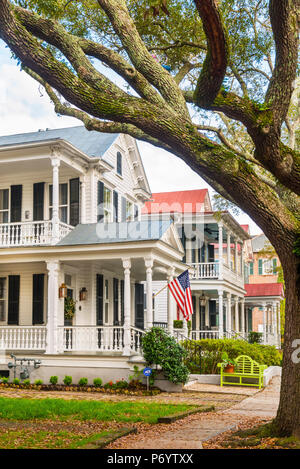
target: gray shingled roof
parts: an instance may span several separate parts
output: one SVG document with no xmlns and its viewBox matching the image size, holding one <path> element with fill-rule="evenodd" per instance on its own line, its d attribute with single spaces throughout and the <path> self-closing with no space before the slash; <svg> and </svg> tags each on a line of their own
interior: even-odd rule
<svg viewBox="0 0 300 469">
<path fill-rule="evenodd" d="M 51 129 L 42 131 L 12 135 L 0 137 L 0 147 L 3 147 L 27 143 L 34 143 L 52 140 L 65 140 L 90 157 L 101 157 L 113 143 L 119 134 L 112 134 L 102 133 L 95 131 L 87 131 L 84 126 L 73 127 L 58 129 Z"/>
<path fill-rule="evenodd" d="M 159 240 L 167 230 L 173 222 L 170 220 L 137 221 L 125 223 L 109 223 L 79 224 L 65 237 L 58 243 L 58 246 L 63 246 L 89 244 L 99 244 L 142 241 L 155 240 Z"/>
</svg>

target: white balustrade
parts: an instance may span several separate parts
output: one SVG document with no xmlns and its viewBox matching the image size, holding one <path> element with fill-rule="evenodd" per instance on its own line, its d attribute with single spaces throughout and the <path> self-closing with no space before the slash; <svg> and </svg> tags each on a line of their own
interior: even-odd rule
<svg viewBox="0 0 300 469">
<path fill-rule="evenodd" d="M 190 336 L 189 338 L 193 340 L 212 339 L 219 339 L 219 330 L 193 330 L 192 332 L 191 330 Z"/>
<path fill-rule="evenodd" d="M 192 279 L 216 278 L 220 277 L 219 276 L 219 267 L 218 263 L 212 262 L 208 262 L 210 263 L 195 263 L 191 264 L 192 269 L 190 270 L 190 274 Z"/>
<path fill-rule="evenodd" d="M 123 327 L 113 326 L 60 326 L 58 329 L 58 346 L 59 352 L 70 351 L 85 351 L 94 352 L 96 351 L 109 352 L 123 351 L 123 333 L 124 335 Z"/>
<path fill-rule="evenodd" d="M 0 225 L 0 247 L 30 246 L 51 244 L 53 239 L 53 234 L 52 221 L 32 221 L 30 222 L 6 223 Z M 59 240 L 66 236 L 73 228 L 65 223 L 59 222 Z"/>
<path fill-rule="evenodd" d="M 131 327 L 131 350 L 138 353 L 141 353 L 141 340 L 142 336 L 146 333 L 144 331 L 135 327 Z"/>
<path fill-rule="evenodd" d="M 46 326 L 0 326 L 0 350 L 44 350 L 46 346 Z"/>
</svg>

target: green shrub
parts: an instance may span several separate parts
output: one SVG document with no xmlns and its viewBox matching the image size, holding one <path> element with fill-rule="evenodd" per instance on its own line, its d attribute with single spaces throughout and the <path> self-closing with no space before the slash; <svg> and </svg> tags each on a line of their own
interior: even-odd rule
<svg viewBox="0 0 300 469">
<path fill-rule="evenodd" d="M 70 376 L 65 376 L 63 380 L 64 384 L 67 386 L 71 385 L 72 383 L 72 377 Z"/>
<path fill-rule="evenodd" d="M 9 380 L 9 378 L 7 377 L 1 377 L 1 381 L 2 383 L 7 384 Z"/>
<path fill-rule="evenodd" d="M 35 380 L 34 384 L 37 386 L 41 386 L 43 383 L 43 381 L 39 379 Z"/>
<path fill-rule="evenodd" d="M 161 328 L 154 327 L 142 337 L 142 345 L 143 355 L 148 366 L 157 365 L 161 366 L 164 376 L 170 381 L 174 383 L 185 383 L 188 381 L 189 371 L 187 367 L 183 362 L 186 354 L 185 350 L 175 341 L 174 337 L 171 336 Z"/>
<path fill-rule="evenodd" d="M 93 380 L 93 384 L 97 387 L 101 387 L 102 385 L 102 379 L 100 378 L 96 378 Z"/>
<path fill-rule="evenodd" d="M 182 329 L 183 327 L 183 320 L 174 320 L 173 325 L 174 328 L 177 329 Z"/>
<path fill-rule="evenodd" d="M 225 351 L 230 359 L 234 359 L 241 355 L 247 355 L 260 364 L 264 364 L 268 366 L 281 366 L 281 355 L 275 346 L 271 346 L 254 343 L 253 345 L 243 340 L 223 339 L 204 339 L 197 341 L 186 341 L 184 345 L 187 348 L 188 352 L 185 362 L 191 372 L 195 371 L 194 369 L 190 369 L 189 364 L 191 361 L 191 356 L 193 356 L 193 362 L 196 362 L 198 366 L 201 359 L 201 374 L 215 374 L 220 372 L 216 365 L 222 361 L 222 355 Z M 201 347 L 201 356 L 196 357 L 192 355 L 193 349 L 190 354 L 188 349 L 192 349 L 193 342 Z M 199 367 L 197 371 L 199 374 Z"/>
<path fill-rule="evenodd" d="M 30 379 L 25 379 L 22 383 L 22 385 L 29 386 L 30 384 Z"/>
<path fill-rule="evenodd" d="M 80 387 L 81 386 L 87 386 L 88 382 L 88 379 L 84 377 L 80 379 L 78 383 Z"/>
<path fill-rule="evenodd" d="M 263 334 L 258 332 L 257 332 L 252 331 L 248 333 L 248 341 L 250 344 L 257 343 L 261 343 L 263 339 Z"/>
<path fill-rule="evenodd" d="M 13 379 L 13 384 L 18 385 L 20 384 L 20 379 L 16 378 Z"/>
<path fill-rule="evenodd" d="M 123 380 L 117 381 L 116 381 L 115 385 L 116 389 L 124 389 L 128 388 L 129 384 L 128 382 L 122 379 Z"/>
<path fill-rule="evenodd" d="M 49 380 L 52 385 L 56 385 L 58 382 L 58 377 L 56 376 L 51 376 Z"/>
</svg>

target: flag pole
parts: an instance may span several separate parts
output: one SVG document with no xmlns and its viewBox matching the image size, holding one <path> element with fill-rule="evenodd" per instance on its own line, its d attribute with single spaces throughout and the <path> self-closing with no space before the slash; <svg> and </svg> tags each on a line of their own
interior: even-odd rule
<svg viewBox="0 0 300 469">
<path fill-rule="evenodd" d="M 155 297 L 168 287 L 168 282 L 167 285 L 166 285 L 157 292 L 154 294 L 153 293 L 153 298 Z M 185 270 L 189 270 L 188 271 L 193 269 L 194 268 L 190 268 Z"/>
</svg>

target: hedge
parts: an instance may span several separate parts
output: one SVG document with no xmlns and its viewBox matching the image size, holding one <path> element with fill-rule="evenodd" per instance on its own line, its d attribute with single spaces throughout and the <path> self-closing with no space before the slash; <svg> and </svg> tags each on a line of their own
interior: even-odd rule
<svg viewBox="0 0 300 469">
<path fill-rule="evenodd" d="M 226 352 L 230 358 L 234 359 L 240 355 L 247 355 L 256 361 L 260 364 L 264 364 L 268 366 L 281 366 L 282 356 L 275 346 L 262 345 L 257 343 L 251 344 L 243 340 L 223 339 L 202 339 L 204 340 L 192 341 L 185 341 L 183 345 L 186 350 L 188 350 L 188 356 L 185 361 L 191 373 L 212 374 L 217 374 L 219 371 L 217 364 L 222 361 L 221 357 L 223 352 Z M 193 351 L 193 346 L 198 344 L 201 348 L 201 365 L 199 353 L 196 357 Z"/>
</svg>

